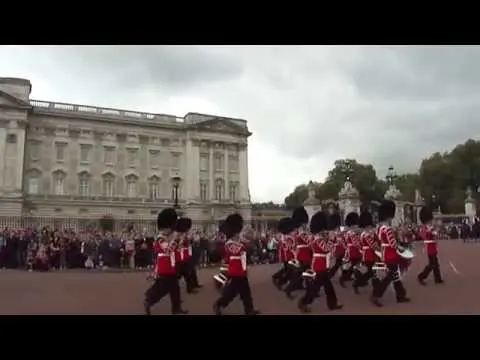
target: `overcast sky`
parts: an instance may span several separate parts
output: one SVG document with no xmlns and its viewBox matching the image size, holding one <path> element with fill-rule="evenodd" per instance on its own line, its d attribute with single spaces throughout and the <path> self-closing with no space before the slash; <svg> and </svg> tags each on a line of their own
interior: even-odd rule
<svg viewBox="0 0 480 360">
<path fill-rule="evenodd" d="M 86 47 L 32 47 L 0 46 L 0 76 L 30 78 L 33 88 L 31 97 L 40 100 L 57 101 L 171 114 L 183 117 L 188 112 L 199 112 L 247 119 L 252 134 L 249 144 L 250 191 L 253 201 L 270 201 L 281 202 L 296 185 L 313 180 L 322 181 L 336 159 L 347 157 L 374 164 L 381 176 L 392 163 L 399 172 L 416 170 L 422 158 L 435 151 L 444 151 L 480 133 L 480 79 L 480 47 L 436 47 L 280 46 L 220 47 L 216 46 Z"/>
</svg>

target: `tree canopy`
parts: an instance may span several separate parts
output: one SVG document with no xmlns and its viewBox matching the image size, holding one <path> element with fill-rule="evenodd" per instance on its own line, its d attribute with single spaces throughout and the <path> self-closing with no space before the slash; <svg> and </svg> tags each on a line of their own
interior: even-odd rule
<svg viewBox="0 0 480 360">
<path fill-rule="evenodd" d="M 436 207 L 440 206 L 443 213 L 463 213 L 467 187 L 471 187 L 476 197 L 480 183 L 480 141 L 469 139 L 463 144 L 457 145 L 452 151 L 441 154 L 437 152 L 422 161 L 418 172 L 412 173 L 398 174 L 390 179 L 403 194 L 403 200 L 414 201 L 415 190 L 419 189 L 426 202 Z M 338 194 L 347 177 L 359 191 L 362 203 L 368 203 L 372 201 L 378 201 L 382 199 L 388 187 L 388 179 L 379 179 L 374 168 L 371 164 L 362 164 L 353 159 L 340 159 L 335 162 L 326 179 L 322 182 L 314 182 L 317 198 L 322 200 L 338 198 Z M 285 205 L 289 208 L 301 206 L 308 196 L 307 183 L 297 186 L 285 199 Z"/>
</svg>

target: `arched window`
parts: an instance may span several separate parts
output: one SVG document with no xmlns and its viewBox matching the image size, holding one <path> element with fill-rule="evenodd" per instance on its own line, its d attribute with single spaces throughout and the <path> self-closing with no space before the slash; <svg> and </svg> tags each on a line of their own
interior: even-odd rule
<svg viewBox="0 0 480 360">
<path fill-rule="evenodd" d="M 102 179 L 103 183 L 103 196 L 109 197 L 113 197 L 114 195 L 114 186 L 115 178 L 113 174 L 109 173 L 105 174 L 104 174 Z"/>
<path fill-rule="evenodd" d="M 90 192 L 90 174 L 87 172 L 83 172 L 79 174 L 79 195 L 84 197 L 89 196 Z"/>
<path fill-rule="evenodd" d="M 161 189 L 160 178 L 156 176 L 152 176 L 149 180 L 149 195 L 152 200 L 155 200 L 160 198 L 161 196 Z"/>
<path fill-rule="evenodd" d="M 137 195 L 138 180 L 137 176 L 133 175 L 129 175 L 126 177 L 127 191 L 127 197 L 132 198 L 136 197 Z"/>
<path fill-rule="evenodd" d="M 218 179 L 216 180 L 215 193 L 215 199 L 219 201 L 221 201 L 224 197 L 225 190 L 224 187 L 224 180 L 222 179 Z"/>
<path fill-rule="evenodd" d="M 65 193 L 65 184 L 66 174 L 62 171 L 55 171 L 53 174 L 53 191 L 55 195 L 64 195 Z"/>
</svg>

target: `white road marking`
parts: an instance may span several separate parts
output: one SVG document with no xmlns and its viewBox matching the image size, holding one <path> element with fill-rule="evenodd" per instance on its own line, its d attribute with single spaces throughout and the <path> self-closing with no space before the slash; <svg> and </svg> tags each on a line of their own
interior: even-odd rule
<svg viewBox="0 0 480 360">
<path fill-rule="evenodd" d="M 461 275 L 461 272 L 459 271 L 451 260 L 449 260 L 449 264 L 451 268 L 454 272 L 455 274 L 460 275 Z"/>
</svg>

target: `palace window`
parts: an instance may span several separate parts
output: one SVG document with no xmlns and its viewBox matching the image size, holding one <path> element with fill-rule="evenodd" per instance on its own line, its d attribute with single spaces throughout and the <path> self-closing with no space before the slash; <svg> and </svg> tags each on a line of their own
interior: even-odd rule
<svg viewBox="0 0 480 360">
<path fill-rule="evenodd" d="M 216 154 L 214 160 L 215 163 L 214 164 L 215 170 L 223 170 L 224 168 L 224 156 L 220 154 Z"/>
<path fill-rule="evenodd" d="M 107 164 L 113 164 L 114 162 L 115 151 L 115 147 L 109 146 L 104 146 L 104 162 Z"/>
<path fill-rule="evenodd" d="M 92 145 L 88 144 L 84 144 L 80 145 L 80 162 L 85 163 L 87 163 L 91 161 L 92 149 L 93 148 Z"/>
<path fill-rule="evenodd" d="M 126 179 L 127 183 L 127 196 L 131 198 L 133 198 L 137 196 L 137 177 L 133 175 L 129 175 Z"/>
<path fill-rule="evenodd" d="M 89 196 L 90 184 L 90 178 L 89 174 L 85 173 L 81 173 L 79 177 L 79 192 L 80 196 L 85 196 L 83 197 Z"/>
<path fill-rule="evenodd" d="M 107 197 L 113 197 L 114 195 L 114 182 L 115 178 L 114 177 L 112 174 L 105 174 L 103 177 L 103 195 Z"/>
<path fill-rule="evenodd" d="M 40 157 L 40 143 L 36 141 L 32 141 L 28 143 L 28 150 L 29 156 L 31 160 L 38 160 Z"/>
<path fill-rule="evenodd" d="M 138 153 L 138 151 L 139 150 L 130 148 L 131 149 L 127 149 L 127 164 L 132 167 L 133 167 L 136 165 Z"/>
<path fill-rule="evenodd" d="M 156 150 L 150 150 L 149 154 L 150 158 L 150 167 L 154 169 L 158 168 L 160 165 L 160 151 Z"/>
<path fill-rule="evenodd" d="M 55 143 L 56 159 L 56 161 L 64 161 L 66 157 L 66 152 L 67 144 L 65 143 Z"/>
<path fill-rule="evenodd" d="M 234 155 L 230 155 L 232 156 L 229 156 L 229 170 L 232 171 L 238 171 L 239 167 L 239 161 L 238 156 Z"/>
<path fill-rule="evenodd" d="M 161 192 L 160 179 L 156 176 L 154 176 L 150 178 L 149 189 L 150 198 L 154 200 L 156 200 L 160 198 L 161 196 Z"/>
<path fill-rule="evenodd" d="M 230 183 L 229 186 L 229 197 L 231 201 L 236 201 L 237 199 L 237 183 Z"/>
<path fill-rule="evenodd" d="M 203 171 L 208 171 L 209 167 L 209 155 L 207 154 L 201 154 L 200 161 L 200 170 Z"/>
<path fill-rule="evenodd" d="M 219 201 L 221 201 L 224 197 L 224 180 L 222 179 L 217 179 L 215 187 L 215 199 Z"/>
<path fill-rule="evenodd" d="M 58 171 L 53 174 L 53 186 L 54 194 L 57 195 L 64 195 L 65 191 L 65 177 L 66 177 L 64 173 L 60 171 Z"/>
<path fill-rule="evenodd" d="M 40 181 L 39 177 L 35 176 L 32 176 L 28 181 L 28 194 L 30 194 L 34 195 L 39 193 L 39 187 Z"/>
<path fill-rule="evenodd" d="M 208 183 L 204 181 L 203 180 L 200 184 L 200 197 L 201 201 L 207 201 L 208 191 Z"/>
</svg>

